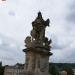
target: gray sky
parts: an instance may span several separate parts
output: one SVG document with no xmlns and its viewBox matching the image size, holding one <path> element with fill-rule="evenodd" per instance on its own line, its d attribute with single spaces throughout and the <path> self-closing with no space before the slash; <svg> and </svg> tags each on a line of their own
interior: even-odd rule
<svg viewBox="0 0 75 75">
<path fill-rule="evenodd" d="M 0 0 L 0 61 L 3 61 L 3 64 L 15 64 L 17 62 L 22 63 L 26 62 L 24 61 L 25 57 L 23 52 L 22 51 L 22 50 L 24 47 L 24 40 L 26 36 L 30 35 L 30 32 L 32 28 L 31 22 L 36 18 L 38 11 L 41 11 L 44 19 L 47 20 L 45 19 L 49 18 L 51 22 L 50 25 L 51 26 L 46 29 L 46 37 L 47 35 L 50 40 L 50 37 L 53 41 L 52 45 L 52 49 L 51 51 L 53 54 L 54 55 L 50 57 L 50 62 L 71 62 L 75 63 L 75 59 L 74 61 L 75 55 L 75 39 L 74 41 L 75 35 L 75 31 L 74 33 L 75 27 L 75 9 L 75 1 L 73 0 L 8 0 L 4 1 Z"/>
</svg>

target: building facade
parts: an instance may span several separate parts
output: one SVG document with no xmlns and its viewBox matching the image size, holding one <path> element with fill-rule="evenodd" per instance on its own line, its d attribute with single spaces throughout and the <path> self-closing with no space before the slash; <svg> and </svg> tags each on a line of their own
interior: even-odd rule
<svg viewBox="0 0 75 75">
<path fill-rule="evenodd" d="M 17 64 L 13 66 L 5 66 L 4 75 L 24 75 L 24 65 L 22 64 Z"/>
</svg>

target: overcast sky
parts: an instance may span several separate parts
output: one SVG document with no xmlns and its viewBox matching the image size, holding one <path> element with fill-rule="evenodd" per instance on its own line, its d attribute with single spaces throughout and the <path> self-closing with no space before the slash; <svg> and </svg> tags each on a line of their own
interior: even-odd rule
<svg viewBox="0 0 75 75">
<path fill-rule="evenodd" d="M 25 55 L 22 51 L 22 50 L 24 47 L 24 40 L 26 37 L 26 36 L 30 35 L 30 32 L 32 28 L 31 22 L 37 17 L 37 14 L 40 10 L 42 13 L 42 15 L 45 21 L 48 17 L 49 18 L 51 22 L 49 27 L 46 29 L 46 35 L 49 39 L 51 38 L 53 42 L 52 43 L 52 47 L 51 51 L 53 54 L 50 58 L 50 62 L 56 62 L 63 63 L 65 62 L 70 63 L 68 62 L 73 63 L 71 62 L 75 63 L 75 31 L 75 1 L 73 0 L 8 0 L 4 1 L 0 0 L 0 60 L 1 62 L 2 60 L 3 64 L 14 64 L 18 62 L 20 63 L 24 63 L 25 61 Z"/>
</svg>

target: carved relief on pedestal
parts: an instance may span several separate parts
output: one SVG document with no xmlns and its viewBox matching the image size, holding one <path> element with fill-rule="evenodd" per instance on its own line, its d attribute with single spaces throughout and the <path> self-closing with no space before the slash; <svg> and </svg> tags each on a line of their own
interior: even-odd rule
<svg viewBox="0 0 75 75">
<path fill-rule="evenodd" d="M 36 64 L 36 57 L 37 56 L 33 55 L 32 62 L 32 70 L 35 70 Z"/>
<path fill-rule="evenodd" d="M 41 57 L 40 66 L 40 71 L 43 72 L 48 70 L 48 57 L 43 57 L 42 59 Z"/>
<path fill-rule="evenodd" d="M 36 68 L 40 69 L 40 56 L 38 55 L 36 55 Z"/>
<path fill-rule="evenodd" d="M 25 62 L 26 60 L 25 65 L 25 70 L 27 70 L 29 65 L 30 58 L 29 57 L 27 53 L 26 55 L 26 59 Z"/>
</svg>

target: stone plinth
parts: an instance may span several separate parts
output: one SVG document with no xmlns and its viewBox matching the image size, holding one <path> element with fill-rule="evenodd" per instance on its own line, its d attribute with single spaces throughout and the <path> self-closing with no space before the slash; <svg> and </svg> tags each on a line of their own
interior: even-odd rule
<svg viewBox="0 0 75 75">
<path fill-rule="evenodd" d="M 25 63 L 25 71 L 26 71 L 26 73 L 28 73 L 29 75 L 32 74 L 32 75 L 50 75 L 48 71 L 49 70 L 49 62 L 48 61 L 49 61 L 49 56 L 53 54 L 42 48 L 30 48 L 30 49 L 24 49 L 23 51 L 26 52 L 26 63 Z M 30 73 L 30 74 L 29 73 Z"/>
</svg>

